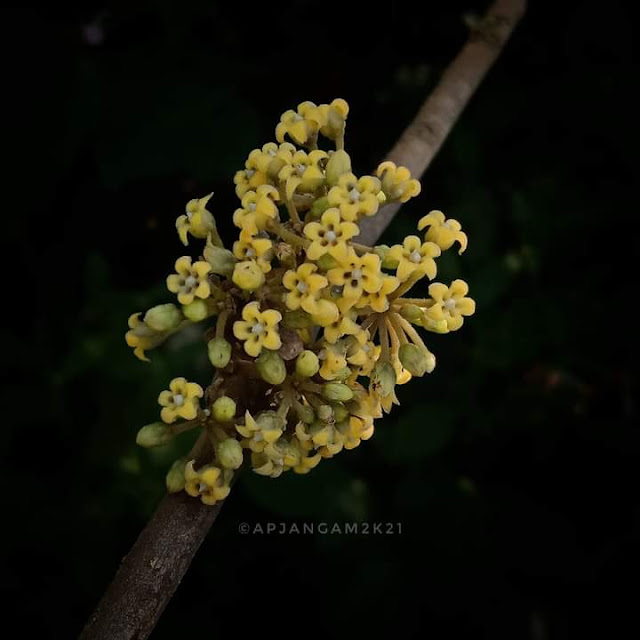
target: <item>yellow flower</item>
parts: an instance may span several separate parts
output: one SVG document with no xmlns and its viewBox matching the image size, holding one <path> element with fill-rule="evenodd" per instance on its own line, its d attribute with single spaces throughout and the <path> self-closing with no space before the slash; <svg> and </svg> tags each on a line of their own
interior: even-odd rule
<svg viewBox="0 0 640 640">
<path fill-rule="evenodd" d="M 325 344 L 324 346 L 318 354 L 318 357 L 321 363 L 321 367 L 319 373 L 322 378 L 330 381 L 335 379 L 338 372 L 339 372 L 347 366 L 347 362 L 344 354 L 338 345 Z"/>
<path fill-rule="evenodd" d="M 405 167 L 400 166 L 398 167 L 392 161 L 387 161 L 380 164 L 376 171 L 376 175 L 381 179 L 383 192 L 389 201 L 398 201 L 403 203 L 407 201 L 412 197 L 417 196 L 421 190 L 421 186 L 419 181 L 411 178 L 410 171 Z"/>
<path fill-rule="evenodd" d="M 192 257 L 184 256 L 176 260 L 175 267 L 177 274 L 172 274 L 167 277 L 167 287 L 169 291 L 177 294 L 178 301 L 185 306 L 193 302 L 195 297 L 205 299 L 209 297 L 211 293 L 211 289 L 207 277 L 208 274 L 211 270 L 211 265 L 204 261 L 195 262 L 192 266 Z"/>
<path fill-rule="evenodd" d="M 264 272 L 255 260 L 249 260 L 236 263 L 232 275 L 232 281 L 240 288 L 247 291 L 255 291 L 264 283 L 265 279 Z"/>
<path fill-rule="evenodd" d="M 415 271 L 432 279 L 436 276 L 437 269 L 434 258 L 441 255 L 441 251 L 437 244 L 430 242 L 422 243 L 418 236 L 407 236 L 404 240 L 403 245 L 395 245 L 390 248 L 387 254 L 387 259 L 398 261 L 397 276 L 404 283 Z"/>
<path fill-rule="evenodd" d="M 200 497 L 203 503 L 209 505 L 213 505 L 217 502 L 223 500 L 229 495 L 230 491 L 229 483 L 232 473 L 230 470 L 223 470 L 213 465 L 207 465 L 201 468 L 200 471 L 195 471 L 194 467 L 195 461 L 192 460 L 185 465 L 185 490 L 187 494 L 193 497 Z"/>
<path fill-rule="evenodd" d="M 302 442 L 295 436 L 288 443 L 284 457 L 285 470 L 292 469 L 295 473 L 302 474 L 308 473 L 309 471 L 317 466 L 321 459 L 321 454 L 311 454 L 311 448 L 307 444 Z"/>
<path fill-rule="evenodd" d="M 281 169 L 278 175 L 279 180 L 285 183 L 286 187 L 285 190 L 287 199 L 291 200 L 295 191 L 308 192 L 314 192 L 325 182 L 325 176 L 319 165 L 320 161 L 328 159 L 328 154 L 320 150 L 313 150 L 308 154 L 303 151 L 296 151 L 291 158 L 290 164 L 288 164 Z"/>
<path fill-rule="evenodd" d="M 312 314 L 316 312 L 318 300 L 322 289 L 328 285 L 327 279 L 322 275 L 315 273 L 317 270 L 317 266 L 310 263 L 303 263 L 296 271 L 290 270 L 285 273 L 282 282 L 285 288 L 289 290 L 285 297 L 285 301 L 286 305 L 289 309 L 294 311 L 301 308 L 308 313 Z"/>
<path fill-rule="evenodd" d="M 358 375 L 367 376 L 371 373 L 381 353 L 381 346 L 375 344 L 367 339 L 367 332 L 362 332 L 366 335 L 364 341 L 358 336 L 349 339 L 347 343 L 346 359 L 349 365 L 357 368 Z"/>
<path fill-rule="evenodd" d="M 213 193 L 210 194 L 200 199 L 193 199 L 188 202 L 186 206 L 186 214 L 178 217 L 176 221 L 176 227 L 180 238 L 183 244 L 187 247 L 188 243 L 187 233 L 191 233 L 194 237 L 204 239 L 210 233 L 216 229 L 215 222 L 212 214 L 205 208 Z"/>
<path fill-rule="evenodd" d="M 317 121 L 303 117 L 300 112 L 300 106 L 298 112 L 291 110 L 286 111 L 281 117 L 280 123 L 276 127 L 275 134 L 277 141 L 283 143 L 286 135 L 289 135 L 294 142 L 303 146 L 316 137 L 319 129 Z M 302 104 L 304 112 L 304 102 Z"/>
<path fill-rule="evenodd" d="M 197 417 L 199 405 L 199 400 L 203 395 L 203 389 L 198 383 L 188 382 L 184 377 L 179 377 L 172 380 L 169 385 L 169 390 L 165 390 L 160 393 L 158 397 L 159 404 L 163 407 L 161 411 L 161 419 L 167 423 L 174 423 L 178 417 L 191 420 Z"/>
<path fill-rule="evenodd" d="M 170 332 L 157 331 L 153 329 L 140 318 L 141 313 L 133 313 L 128 320 L 128 325 L 130 329 L 125 335 L 125 339 L 128 346 L 134 349 L 134 354 L 138 359 L 149 362 L 149 358 L 145 356 L 145 351 L 153 349 L 166 339 Z"/>
<path fill-rule="evenodd" d="M 249 159 L 245 164 L 245 169 L 237 171 L 234 176 L 233 180 L 236 187 L 235 191 L 237 196 L 241 199 L 248 191 L 255 190 L 260 186 L 268 183 L 269 179 L 266 173 L 255 168 Z"/>
<path fill-rule="evenodd" d="M 337 303 L 342 312 L 354 305 L 364 293 L 374 293 L 381 289 L 383 281 L 380 269 L 380 259 L 378 255 L 371 253 L 366 253 L 360 257 L 351 248 L 339 267 L 329 270 L 327 274 L 330 284 L 337 286 L 342 286 L 342 294 Z"/>
<path fill-rule="evenodd" d="M 461 224 L 455 219 L 446 219 L 442 211 L 434 210 L 422 218 L 418 224 L 418 229 L 421 230 L 428 227 L 425 237 L 425 241 L 431 241 L 436 243 L 443 251 L 448 249 L 457 241 L 460 245 L 459 254 L 461 254 L 466 250 L 467 244 L 467 237 L 465 233 L 461 231 Z"/>
<path fill-rule="evenodd" d="M 298 110 L 299 114 L 309 120 L 314 121 L 319 125 L 321 134 L 331 139 L 335 140 L 344 136 L 345 124 L 346 119 L 349 112 L 349 106 L 345 100 L 339 98 L 334 100 L 329 104 L 323 104 L 316 106 L 313 102 L 307 101 L 299 105 Z"/>
<path fill-rule="evenodd" d="M 278 210 L 275 203 L 279 198 L 278 191 L 273 186 L 264 184 L 258 187 L 257 191 L 250 191 L 246 192 L 241 201 L 242 207 L 237 209 L 234 213 L 233 220 L 235 226 L 242 229 L 241 238 L 248 242 L 250 238 L 266 228 L 269 220 L 277 218 Z"/>
<path fill-rule="evenodd" d="M 336 304 L 323 298 L 321 298 L 316 301 L 315 310 L 312 315 L 312 319 L 314 323 L 322 327 L 325 327 L 333 323 L 338 319 L 340 312 Z"/>
<path fill-rule="evenodd" d="M 262 452 L 252 452 L 251 459 L 253 469 L 256 473 L 274 478 L 279 477 L 285 470 L 285 456 L 288 452 L 288 446 L 286 440 L 282 438 L 275 442 L 267 444 Z"/>
<path fill-rule="evenodd" d="M 372 216 L 378 211 L 379 203 L 378 197 L 381 187 L 380 179 L 372 176 L 364 176 L 358 179 L 353 173 L 348 173 L 341 176 L 338 180 L 338 184 L 330 189 L 328 196 L 330 206 L 339 207 L 341 216 L 345 220 L 353 222 L 361 215 Z"/>
<path fill-rule="evenodd" d="M 263 347 L 270 350 L 277 350 L 282 346 L 277 326 L 282 318 L 281 313 L 270 308 L 260 313 L 259 303 L 255 301 L 247 304 L 242 311 L 243 320 L 234 322 L 233 329 L 234 335 L 244 342 L 244 348 L 247 354 L 256 358 L 261 352 Z"/>
<path fill-rule="evenodd" d="M 387 296 L 398 288 L 400 281 L 397 277 L 384 274 L 382 276 L 382 285 L 377 292 L 369 293 L 364 294 L 356 304 L 356 308 L 362 308 L 368 306 L 375 312 L 382 313 L 389 309 L 389 302 Z"/>
<path fill-rule="evenodd" d="M 361 331 L 360 326 L 355 321 L 356 315 L 347 311 L 344 315 L 337 318 L 334 322 L 329 325 L 324 327 L 324 337 L 327 342 L 334 344 L 344 335 L 356 335 Z"/>
<path fill-rule="evenodd" d="M 274 416 L 268 416 L 258 421 L 255 420 L 248 411 L 245 412 L 245 425 L 236 425 L 236 431 L 245 438 L 241 444 L 255 452 L 262 452 L 267 445 L 278 440 L 284 431 Z"/>
<path fill-rule="evenodd" d="M 271 269 L 271 261 L 273 258 L 273 245 L 271 239 L 252 236 L 247 240 L 239 240 L 233 243 L 233 253 L 235 257 L 242 261 L 253 260 L 258 264 L 264 273 L 268 273 Z"/>
<path fill-rule="evenodd" d="M 475 311 L 475 302 L 473 299 L 466 297 L 469 289 L 467 283 L 461 279 L 457 279 L 452 282 L 450 287 L 440 283 L 434 283 L 429 286 L 429 294 L 433 299 L 432 309 L 428 309 L 426 313 L 428 316 L 434 312 L 442 312 L 447 323 L 447 326 L 450 331 L 454 331 L 460 328 L 464 321 L 463 316 L 471 316 Z"/>
<path fill-rule="evenodd" d="M 346 243 L 359 233 L 359 228 L 354 222 L 342 222 L 340 211 L 336 208 L 329 208 L 322 214 L 320 222 L 311 222 L 306 225 L 303 230 L 306 237 L 312 241 L 306 252 L 308 260 L 318 260 L 327 252 L 340 262 L 346 258 L 348 252 Z"/>
</svg>

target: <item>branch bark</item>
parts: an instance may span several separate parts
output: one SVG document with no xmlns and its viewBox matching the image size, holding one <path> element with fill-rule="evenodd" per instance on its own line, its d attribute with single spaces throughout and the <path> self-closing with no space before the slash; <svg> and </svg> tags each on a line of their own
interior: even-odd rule
<svg viewBox="0 0 640 640">
<path fill-rule="evenodd" d="M 220 511 L 222 503 L 209 507 L 182 493 L 166 496 L 128 554 L 80 636 L 80 640 L 144 640 L 149 636 L 188 568 L 195 554 Z M 444 73 L 440 81 L 386 158 L 409 168 L 414 177 L 420 178 L 432 161 L 463 109 L 498 56 L 526 9 L 526 0 L 496 0 L 489 8 L 483 19 L 472 29 L 469 39 Z M 374 245 L 400 208 L 398 203 L 383 208 L 377 215 L 362 222 L 359 243 Z"/>
</svg>

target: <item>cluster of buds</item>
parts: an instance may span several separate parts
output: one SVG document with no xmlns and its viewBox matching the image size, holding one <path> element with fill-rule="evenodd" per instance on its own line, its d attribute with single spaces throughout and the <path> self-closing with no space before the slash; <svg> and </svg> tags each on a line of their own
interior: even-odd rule
<svg viewBox="0 0 640 640">
<path fill-rule="evenodd" d="M 457 330 L 476 307 L 462 279 L 448 285 L 431 281 L 422 297 L 407 297 L 412 286 L 436 279 L 436 259 L 457 242 L 461 254 L 468 243 L 459 223 L 434 210 L 420 220 L 417 229 L 425 235 L 410 235 L 400 245 L 370 247 L 356 243 L 360 221 L 389 203 L 404 202 L 420 193 L 420 183 L 403 167 L 384 161 L 372 175 L 355 176 L 343 142 L 348 109 L 346 101 L 337 98 L 330 104 L 303 103 L 283 115 L 275 131 L 276 140 L 252 151 L 234 180 L 241 205 L 232 216 L 240 234 L 230 249 L 224 247 L 208 205 L 211 195 L 190 201 L 175 225 L 184 246 L 191 237 L 204 241 L 199 258 L 179 257 L 166 284 L 176 296 L 178 304 L 164 304 L 131 316 L 126 340 L 139 358 L 184 326 L 216 318 L 205 334 L 209 359 L 215 372 L 208 388 L 176 377 L 159 396 L 161 421 L 142 427 L 136 441 L 146 447 L 165 444 L 177 434 L 196 427 L 203 431 L 191 456 L 177 460 L 166 475 L 169 492 L 184 491 L 210 505 L 227 497 L 233 476 L 246 460 L 256 473 L 274 478 L 289 470 L 306 474 L 321 461 L 372 437 L 374 421 L 398 403 L 395 388 L 434 370 L 435 360 L 418 329 L 439 333 Z M 332 141 L 336 150 L 318 149 L 319 135 Z"/>
</svg>

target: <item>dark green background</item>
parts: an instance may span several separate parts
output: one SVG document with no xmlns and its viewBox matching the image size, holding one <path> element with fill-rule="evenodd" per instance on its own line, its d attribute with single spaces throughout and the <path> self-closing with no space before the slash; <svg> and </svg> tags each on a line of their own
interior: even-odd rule
<svg viewBox="0 0 640 640">
<path fill-rule="evenodd" d="M 466 278 L 478 311 L 458 333 L 428 337 L 439 363 L 434 373 L 399 390 L 401 404 L 360 448 L 324 462 L 310 476 L 269 480 L 245 472 L 155 632 L 153 638 L 218 637 L 227 630 L 248 635 L 407 636 L 498 638 L 581 638 L 590 630 L 612 638 L 628 624 L 637 627 L 638 453 L 635 318 L 637 237 L 634 232 L 637 137 L 631 15 L 620 1 L 536 4 L 468 107 L 425 178 L 421 195 L 403 209 L 384 239 L 389 244 L 414 231 L 418 218 L 436 207 L 462 222 L 471 242 L 464 256 L 445 255 L 438 279 Z M 17 113 L 5 117 L 5 243 L 3 358 L 9 376 L 2 388 L 3 604 L 29 637 L 74 638 L 161 496 L 166 466 L 190 444 L 155 451 L 139 450 L 134 441 L 138 427 L 157 418 L 156 396 L 176 374 L 205 383 L 210 373 L 198 331 L 153 352 L 151 365 L 138 362 L 123 341 L 128 314 L 171 299 L 163 280 L 182 250 L 173 225 L 188 199 L 215 191 L 212 207 L 225 238 L 232 240 L 233 176 L 250 150 L 270 140 L 280 113 L 306 99 L 322 102 L 343 96 L 351 106 L 346 139 L 357 171 L 365 174 L 384 156 L 467 36 L 462 15 L 486 5 L 457 1 L 353 7 L 340 3 L 292 3 L 136 2 L 3 10 L 6 106 Z M 402 535 L 239 535 L 240 522 L 401 522 Z"/>
</svg>

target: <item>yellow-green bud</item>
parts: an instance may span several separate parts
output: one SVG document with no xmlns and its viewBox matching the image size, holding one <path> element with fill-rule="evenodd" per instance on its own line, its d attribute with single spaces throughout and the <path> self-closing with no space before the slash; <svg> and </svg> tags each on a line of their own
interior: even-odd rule
<svg viewBox="0 0 640 640">
<path fill-rule="evenodd" d="M 243 459 L 243 453 L 242 448 L 239 442 L 233 438 L 228 438 L 217 444 L 216 451 L 216 457 L 221 466 L 227 469 L 237 469 L 242 465 Z"/>
<path fill-rule="evenodd" d="M 429 331 L 437 333 L 442 334 L 448 333 L 449 331 L 447 323 L 445 319 L 434 320 L 426 314 L 422 314 L 421 322 L 415 323 Z"/>
<path fill-rule="evenodd" d="M 165 445 L 173 439 L 173 433 L 171 427 L 163 422 L 155 422 L 142 427 L 139 431 L 136 438 L 136 443 L 140 446 L 148 448 Z"/>
<path fill-rule="evenodd" d="M 342 422 L 348 419 L 350 414 L 347 408 L 342 404 L 334 404 L 332 406 L 336 422 Z"/>
<path fill-rule="evenodd" d="M 209 359 L 214 367 L 219 368 L 225 368 L 229 362 L 231 356 L 232 348 L 231 344 L 225 339 L 221 337 L 217 337 L 209 341 L 207 346 Z"/>
<path fill-rule="evenodd" d="M 427 369 L 428 361 L 427 352 L 426 352 L 415 344 L 405 344 L 400 347 L 398 355 L 402 366 L 406 369 L 413 375 L 418 377 L 423 376 Z"/>
<path fill-rule="evenodd" d="M 333 256 L 328 253 L 324 253 L 316 262 L 316 263 L 321 271 L 327 271 L 335 268 L 339 266 L 338 262 Z"/>
<path fill-rule="evenodd" d="M 343 402 L 348 401 L 353 398 L 353 391 L 345 384 L 333 382 L 329 382 L 323 385 L 323 396 L 328 399 L 334 401 Z"/>
<path fill-rule="evenodd" d="M 379 245 L 378 247 L 374 248 L 374 252 L 380 255 L 381 263 L 381 267 L 388 269 L 397 269 L 399 262 L 398 260 L 395 260 L 388 257 L 388 253 L 390 248 L 386 245 Z M 379 251 L 375 250 L 378 249 Z"/>
<path fill-rule="evenodd" d="M 396 384 L 396 374 L 394 369 L 390 362 L 386 361 L 379 361 L 375 366 L 370 379 L 374 390 L 382 397 L 386 397 L 392 393 Z"/>
<path fill-rule="evenodd" d="M 295 370 L 298 375 L 302 377 L 310 377 L 316 374 L 320 368 L 318 356 L 312 351 L 306 350 L 299 354 L 296 360 Z"/>
<path fill-rule="evenodd" d="M 400 309 L 400 315 L 410 322 L 415 324 L 421 325 L 423 318 L 423 313 L 422 309 L 418 306 L 413 304 L 404 304 Z"/>
<path fill-rule="evenodd" d="M 340 381 L 345 380 L 350 377 L 353 373 L 351 369 L 347 366 L 335 372 L 334 371 L 335 380 L 336 380 Z"/>
<path fill-rule="evenodd" d="M 327 405 L 320 405 L 317 410 L 317 416 L 319 421 L 323 423 L 334 422 L 334 414 L 331 406 Z"/>
<path fill-rule="evenodd" d="M 244 290 L 253 291 L 259 288 L 264 282 L 265 278 L 264 273 L 258 264 L 252 260 L 238 262 L 233 270 L 232 281 L 239 287 Z"/>
<path fill-rule="evenodd" d="M 310 424 L 314 422 L 315 418 L 315 413 L 312 407 L 298 403 L 294 403 L 294 410 L 299 419 L 306 424 Z"/>
<path fill-rule="evenodd" d="M 168 493 L 177 493 L 184 489 L 185 483 L 185 474 L 186 458 L 178 458 L 171 466 L 167 474 L 165 480 Z"/>
<path fill-rule="evenodd" d="M 279 417 L 275 411 L 263 411 L 254 419 L 262 431 L 271 431 L 285 427 L 283 419 Z"/>
<path fill-rule="evenodd" d="M 174 304 L 170 303 L 155 306 L 148 310 L 143 319 L 145 324 L 155 331 L 163 332 L 172 330 L 178 327 L 182 319 L 182 315 L 179 309 Z"/>
<path fill-rule="evenodd" d="M 326 169 L 326 175 L 329 186 L 335 186 L 341 176 L 347 173 L 351 173 L 352 170 L 350 156 L 343 150 L 336 150 L 330 157 Z"/>
<path fill-rule="evenodd" d="M 373 252 L 380 257 L 381 264 L 383 264 L 386 257 L 390 248 L 388 245 L 377 245 L 373 247 Z"/>
<path fill-rule="evenodd" d="M 274 385 L 278 385 L 283 383 L 287 374 L 285 363 L 281 356 L 277 353 L 263 348 L 256 361 L 256 367 L 262 378 L 267 382 Z"/>
<path fill-rule="evenodd" d="M 316 199 L 313 203 L 310 209 L 310 214 L 313 219 L 319 219 L 324 211 L 330 207 L 330 204 L 327 196 L 323 196 L 323 197 Z"/>
<path fill-rule="evenodd" d="M 310 327 L 314 324 L 311 315 L 300 309 L 293 311 L 286 311 L 281 322 L 281 325 L 287 328 L 294 329 L 301 329 Z"/>
<path fill-rule="evenodd" d="M 229 422 L 235 417 L 236 411 L 236 404 L 234 400 L 227 396 L 221 396 L 213 403 L 212 410 L 212 414 L 215 420 L 219 422 Z"/>
<path fill-rule="evenodd" d="M 229 276 L 232 272 L 237 261 L 232 252 L 219 246 L 215 246 L 211 241 L 209 236 L 203 254 L 206 261 L 210 264 L 212 272 L 220 275 Z"/>
<path fill-rule="evenodd" d="M 208 306 L 205 300 L 199 299 L 195 299 L 189 304 L 182 307 L 183 312 L 186 318 L 193 322 L 200 322 L 210 315 Z"/>
</svg>

